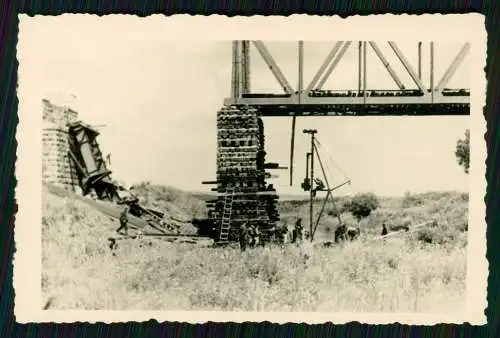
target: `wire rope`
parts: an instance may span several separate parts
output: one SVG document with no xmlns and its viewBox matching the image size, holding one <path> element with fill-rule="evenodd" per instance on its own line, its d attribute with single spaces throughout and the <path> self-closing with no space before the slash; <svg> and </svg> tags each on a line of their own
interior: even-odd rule
<svg viewBox="0 0 500 338">
<path fill-rule="evenodd" d="M 346 173 L 338 163 L 339 162 L 335 161 L 331 155 L 331 152 L 328 151 L 327 147 L 323 146 L 316 138 L 315 141 L 317 144 L 318 148 L 320 148 L 325 151 L 322 153 L 326 153 L 327 157 L 329 161 L 325 161 L 325 166 L 330 176 L 333 176 L 329 166 L 329 162 L 331 161 L 344 177 L 346 180 L 350 180 L 349 176 Z"/>
</svg>

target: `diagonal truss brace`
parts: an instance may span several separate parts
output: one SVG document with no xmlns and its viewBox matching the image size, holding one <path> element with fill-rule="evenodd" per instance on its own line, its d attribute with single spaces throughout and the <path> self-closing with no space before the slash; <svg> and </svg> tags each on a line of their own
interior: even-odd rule
<svg viewBox="0 0 500 338">
<path fill-rule="evenodd" d="M 346 41 L 342 47 L 342 48 L 336 56 L 335 60 L 332 63 L 329 68 L 325 73 L 323 77 L 318 84 L 316 88 L 321 90 L 324 84 L 328 79 L 331 74 L 342 58 L 345 53 L 352 43 L 352 41 Z"/>
<path fill-rule="evenodd" d="M 394 41 L 389 41 L 388 43 L 409 74 L 415 83 L 419 88 L 422 92 L 426 93 L 426 89 L 424 85 L 418 76 L 418 75 L 414 70 L 403 54 L 402 52 Z"/>
<path fill-rule="evenodd" d="M 342 45 L 344 41 L 338 41 L 327 56 L 325 60 L 316 73 L 307 88 L 306 91 L 307 94 L 314 88 L 330 63 L 331 63 L 333 59 Z"/>
<path fill-rule="evenodd" d="M 264 60 L 279 83 L 286 93 L 290 95 L 294 94 L 294 90 L 291 86 L 273 58 L 267 49 L 262 41 L 257 40 L 252 42 L 256 48 L 261 56 Z"/>
<path fill-rule="evenodd" d="M 369 41 L 369 43 L 373 50 L 387 70 L 392 78 L 401 90 L 404 90 L 405 88 L 404 84 L 401 81 L 387 60 L 378 46 L 375 41 Z"/>
<path fill-rule="evenodd" d="M 467 55 L 470 49 L 470 43 L 465 43 L 457 54 L 455 58 L 450 65 L 443 75 L 443 76 L 438 83 L 434 90 L 439 92 L 443 89 L 454 74 L 464 59 Z"/>
</svg>

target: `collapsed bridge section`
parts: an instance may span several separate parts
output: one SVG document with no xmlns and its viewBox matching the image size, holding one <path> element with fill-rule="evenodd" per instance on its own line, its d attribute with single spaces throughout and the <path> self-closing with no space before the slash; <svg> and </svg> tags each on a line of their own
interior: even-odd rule
<svg viewBox="0 0 500 338">
<path fill-rule="evenodd" d="M 111 179 L 111 173 L 101 152 L 97 139 L 99 132 L 93 127 L 79 121 L 77 112 L 65 106 L 59 106 L 45 99 L 43 103 L 43 166 L 42 173 L 44 182 L 63 188 L 68 191 L 77 192 L 83 195 L 93 195 L 99 199 L 115 200 L 119 199 L 116 186 Z"/>
</svg>

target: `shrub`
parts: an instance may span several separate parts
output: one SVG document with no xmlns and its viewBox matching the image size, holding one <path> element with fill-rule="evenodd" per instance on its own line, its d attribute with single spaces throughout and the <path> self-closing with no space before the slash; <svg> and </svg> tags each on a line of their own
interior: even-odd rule
<svg viewBox="0 0 500 338">
<path fill-rule="evenodd" d="M 344 209 L 349 212 L 359 221 L 363 218 L 368 217 L 372 211 L 377 209 L 379 205 L 379 201 L 376 195 L 372 193 L 363 193 L 355 195 L 349 202 L 344 203 Z"/>
<path fill-rule="evenodd" d="M 424 204 L 424 199 L 423 201 L 422 197 L 414 195 L 409 192 L 406 192 L 403 198 L 402 203 L 402 207 L 404 208 L 408 208 L 416 206 L 420 206 Z"/>
<path fill-rule="evenodd" d="M 456 147 L 455 154 L 457 161 L 460 166 L 463 166 L 465 173 L 469 174 L 470 158 L 470 132 L 468 128 L 465 132 L 465 135 L 463 139 L 459 139 L 457 142 Z"/>
<path fill-rule="evenodd" d="M 332 209 L 328 210 L 327 214 L 332 217 L 338 217 L 340 215 L 340 211 L 337 209 Z"/>
</svg>

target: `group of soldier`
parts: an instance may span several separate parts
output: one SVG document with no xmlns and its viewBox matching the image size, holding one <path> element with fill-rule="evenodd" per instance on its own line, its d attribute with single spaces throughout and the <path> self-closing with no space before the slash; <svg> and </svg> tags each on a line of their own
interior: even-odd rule
<svg viewBox="0 0 500 338">
<path fill-rule="evenodd" d="M 259 228 L 255 224 L 251 224 L 245 223 L 240 227 L 239 240 L 241 251 L 245 251 L 247 247 L 255 247 L 261 243 L 261 234 Z"/>
<path fill-rule="evenodd" d="M 261 240 L 261 233 L 259 229 L 255 224 L 251 224 L 245 223 L 240 227 L 239 238 L 239 242 L 241 251 L 245 251 L 247 247 L 255 247 L 259 245 L 264 245 L 264 241 Z M 303 238 L 303 231 L 302 220 L 299 218 L 296 222 L 292 234 L 291 243 L 298 243 L 302 242 Z M 288 233 L 288 228 L 283 228 L 283 229 L 275 231 L 275 235 L 280 243 L 285 244 L 285 238 Z"/>
</svg>

